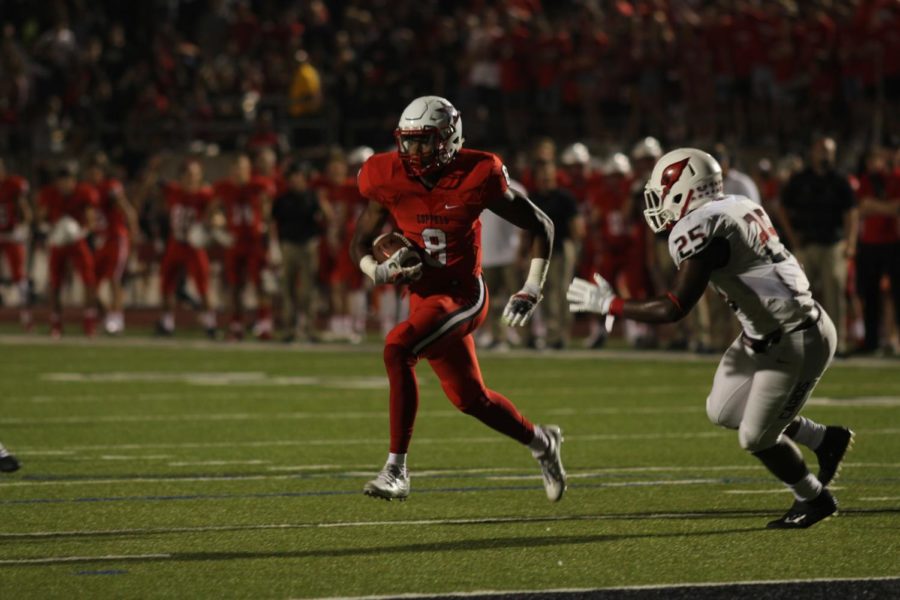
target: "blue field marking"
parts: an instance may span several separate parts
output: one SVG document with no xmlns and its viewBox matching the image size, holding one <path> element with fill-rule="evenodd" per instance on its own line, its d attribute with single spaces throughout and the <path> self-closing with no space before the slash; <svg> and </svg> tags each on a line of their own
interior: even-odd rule
<svg viewBox="0 0 900 600">
<path fill-rule="evenodd" d="M 79 571 L 74 574 L 76 575 L 83 576 L 88 575 L 86 576 L 99 575 L 103 576 L 116 575 L 121 575 L 129 573 L 127 570 L 115 569 L 109 569 L 107 570 L 91 570 Z"/>
</svg>

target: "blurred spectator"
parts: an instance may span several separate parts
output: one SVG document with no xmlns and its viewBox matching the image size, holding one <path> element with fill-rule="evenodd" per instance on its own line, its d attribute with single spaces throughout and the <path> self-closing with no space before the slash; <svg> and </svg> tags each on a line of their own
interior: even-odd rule
<svg viewBox="0 0 900 600">
<path fill-rule="evenodd" d="M 291 163 L 285 173 L 287 188 L 276 197 L 272 207 L 271 217 L 279 244 L 281 261 L 281 302 L 283 337 L 284 342 L 294 341 L 299 333 L 301 341 L 316 341 L 316 299 L 319 244 L 327 213 L 328 205 L 321 202 L 319 196 L 308 184 L 313 171 L 308 163 Z"/>
<path fill-rule="evenodd" d="M 782 192 L 782 202 L 787 218 L 785 232 L 809 279 L 814 295 L 820 299 L 827 313 L 832 316 L 838 331 L 838 352 L 847 354 L 846 295 L 848 259 L 854 256 L 856 248 L 857 214 L 853 192 L 846 177 L 836 170 L 836 144 L 833 138 L 820 137 L 813 142 L 809 157 L 809 165 L 790 179 Z"/>
<path fill-rule="evenodd" d="M 566 303 L 566 288 L 574 276 L 576 244 L 585 236 L 585 226 L 583 218 L 579 213 L 575 197 L 567 190 L 559 187 L 556 163 L 549 161 L 541 161 L 534 165 L 534 191 L 530 197 L 531 201 L 548 215 L 554 226 L 553 254 L 545 285 L 541 312 L 546 326 L 546 343 L 548 348 L 561 349 L 567 347 L 571 326 L 571 316 Z M 539 346 L 543 345 L 539 339 L 533 337 L 530 345 Z M 527 251 L 527 245 L 522 246 Z"/>
<path fill-rule="evenodd" d="M 299 49 L 295 55 L 297 66 L 289 89 L 289 114 L 293 117 L 302 117 L 314 114 L 321 108 L 323 95 L 319 71 L 311 64 L 308 53 Z"/>
<path fill-rule="evenodd" d="M 886 151 L 881 148 L 873 148 L 868 152 L 863 171 L 859 178 L 860 187 L 858 192 L 860 221 L 859 243 L 856 258 L 856 286 L 863 308 L 865 335 L 860 351 L 873 352 L 879 349 L 882 326 L 882 302 L 881 285 L 883 277 L 888 278 L 893 304 L 893 314 L 897 330 L 900 330 L 900 165 L 891 172 Z"/>
<path fill-rule="evenodd" d="M 733 167 L 731 154 L 727 146 L 721 143 L 719 143 L 714 146 L 712 154 L 720 164 L 723 174 L 724 193 L 727 195 L 740 195 L 748 198 L 757 204 L 761 204 L 761 196 L 758 187 L 751 177 Z"/>
</svg>

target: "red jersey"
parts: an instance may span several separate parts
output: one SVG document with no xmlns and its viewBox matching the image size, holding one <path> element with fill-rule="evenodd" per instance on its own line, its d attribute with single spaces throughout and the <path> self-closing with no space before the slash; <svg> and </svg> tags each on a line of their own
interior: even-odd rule
<svg viewBox="0 0 900 600">
<path fill-rule="evenodd" d="M 86 226 L 86 214 L 88 207 L 99 207 L 99 195 L 94 187 L 85 183 L 78 183 L 71 194 L 64 196 L 55 185 L 51 184 L 44 187 L 39 191 L 38 204 L 47 210 L 47 218 L 50 224 L 55 224 L 61 217 L 68 216 L 73 218 L 82 226 Z"/>
<path fill-rule="evenodd" d="M 589 199 L 597 219 L 598 236 L 604 252 L 615 251 L 626 248 L 633 243 L 631 233 L 632 215 L 628 214 L 630 208 L 631 182 L 630 178 L 621 177 L 617 180 L 613 178 L 607 179 L 604 183 L 593 190 Z"/>
<path fill-rule="evenodd" d="M 6 233 L 10 232 L 15 228 L 19 221 L 19 199 L 28 192 L 29 186 L 28 182 L 23 178 L 18 176 L 12 175 L 0 181 L 0 232 Z"/>
<path fill-rule="evenodd" d="M 334 218 L 343 234 L 349 233 L 348 240 L 352 235 L 352 230 L 365 205 L 365 198 L 361 195 L 356 183 L 353 178 L 347 178 L 344 182 L 336 183 L 324 176 L 313 181 L 311 187 L 324 194 L 334 211 Z"/>
<path fill-rule="evenodd" d="M 170 239 L 183 243 L 187 243 L 189 229 L 194 223 L 201 222 L 213 198 L 213 192 L 211 186 L 205 185 L 194 191 L 185 191 L 179 183 L 170 183 L 165 186 L 164 191 L 166 206 L 169 218 Z"/>
<path fill-rule="evenodd" d="M 900 241 L 900 218 L 894 215 L 878 214 L 871 214 L 861 218 L 860 223 L 859 242 L 867 244 L 890 244 Z M 881 180 L 876 183 L 870 175 L 863 175 L 860 179 L 857 198 L 873 197 L 895 203 L 900 203 L 900 168 L 892 173 L 884 173 L 877 179 Z"/>
<path fill-rule="evenodd" d="M 275 187 L 270 179 L 256 176 L 250 179 L 247 183 L 239 184 L 229 179 L 217 182 L 214 187 L 215 196 L 222 201 L 228 227 L 237 242 L 247 241 L 252 242 L 260 239 L 263 233 L 263 197 L 273 197 L 275 193 Z"/>
<path fill-rule="evenodd" d="M 120 207 L 117 199 L 124 193 L 124 189 L 120 181 L 113 179 L 106 179 L 93 187 L 97 190 L 99 197 L 99 210 L 96 216 L 95 231 L 103 236 L 116 235 L 128 235 L 129 231 L 125 215 Z"/>
<path fill-rule="evenodd" d="M 430 292 L 469 283 L 481 273 L 481 226 L 479 217 L 482 211 L 491 201 L 504 198 L 510 184 L 505 168 L 497 156 L 484 152 L 462 149 L 447 167 L 434 188 L 430 191 L 419 181 L 408 177 L 397 152 L 376 154 L 364 164 L 358 176 L 359 190 L 364 197 L 382 205 L 387 209 L 401 231 L 408 239 L 427 252 L 434 260 L 426 263 L 422 278 L 410 285 L 411 291 L 425 295 Z"/>
</svg>

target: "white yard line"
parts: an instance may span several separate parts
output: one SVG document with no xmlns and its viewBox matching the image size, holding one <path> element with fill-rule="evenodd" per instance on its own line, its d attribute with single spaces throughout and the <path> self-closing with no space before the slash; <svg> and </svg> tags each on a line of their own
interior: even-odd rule
<svg viewBox="0 0 900 600">
<path fill-rule="evenodd" d="M 47 557 L 23 559 L 4 559 L 0 560 L 0 565 L 50 564 L 59 563 L 105 561 L 134 560 L 159 559 L 164 559 L 171 558 L 172 554 L 140 554 L 138 555 L 115 555 Z"/>
<path fill-rule="evenodd" d="M 886 581 L 900 581 L 896 576 L 882 577 L 818 578 L 748 581 L 680 583 L 606 587 L 600 588 L 569 588 L 517 590 L 482 590 L 466 592 L 451 592 L 409 593 L 386 595 L 349 596 L 331 597 L 313 597 L 293 598 L 288 600 L 379 600 L 400 599 L 411 600 L 436 597 L 461 598 L 477 596 L 492 596 L 514 598 L 528 594 L 548 595 L 553 594 L 589 594 L 593 592 L 637 591 L 644 590 L 649 591 L 699 587 L 704 588 L 732 588 L 740 586 L 755 586 L 816 583 L 863 582 Z"/>
</svg>

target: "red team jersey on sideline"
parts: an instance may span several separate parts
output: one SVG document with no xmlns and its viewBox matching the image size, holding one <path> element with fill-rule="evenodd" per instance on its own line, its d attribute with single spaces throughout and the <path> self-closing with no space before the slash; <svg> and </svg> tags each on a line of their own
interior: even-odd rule
<svg viewBox="0 0 900 600">
<path fill-rule="evenodd" d="M 87 207 L 99 207 L 99 195 L 92 185 L 80 182 L 69 196 L 64 196 L 55 185 L 49 185 L 42 188 L 39 193 L 38 204 L 46 208 L 48 221 L 52 224 L 64 216 L 69 216 L 75 219 L 80 225 L 85 226 Z"/>
<path fill-rule="evenodd" d="M 128 235 L 129 231 L 125 215 L 119 206 L 116 198 L 125 192 L 121 182 L 115 179 L 107 179 L 94 186 L 99 195 L 99 209 L 96 215 L 95 231 L 104 236 L 121 235 Z"/>
<path fill-rule="evenodd" d="M 29 188 L 28 182 L 23 178 L 18 176 L 12 175 L 0 181 L 0 233 L 9 233 L 15 228 L 19 221 L 19 198 L 28 192 Z"/>
<path fill-rule="evenodd" d="M 411 291 L 422 295 L 463 285 L 470 286 L 481 273 L 481 227 L 479 216 L 490 200 L 504 198 L 509 185 L 505 169 L 498 156 L 485 152 L 462 149 L 442 173 L 437 185 L 430 191 L 417 180 L 409 178 L 397 153 L 393 152 L 373 155 L 363 166 L 358 176 L 359 188 L 363 196 L 384 206 L 389 212 L 403 234 L 415 244 L 426 251 L 441 267 L 425 265 L 422 278 L 410 285 Z"/>
<path fill-rule="evenodd" d="M 224 210 L 228 227 L 237 243 L 258 241 L 262 238 L 264 217 L 263 212 L 263 196 L 273 198 L 276 192 L 276 187 L 270 178 L 255 176 L 248 182 L 242 185 L 230 180 L 223 180 L 216 183 L 214 187 L 215 196 L 222 200 Z"/>
<path fill-rule="evenodd" d="M 165 201 L 169 217 L 170 239 L 183 243 L 187 243 L 188 237 L 188 231 L 193 224 L 202 220 L 208 207 L 213 199 L 213 189 L 207 185 L 202 186 L 197 190 L 191 192 L 184 190 L 180 184 L 176 183 L 165 184 L 164 191 Z"/>
</svg>

